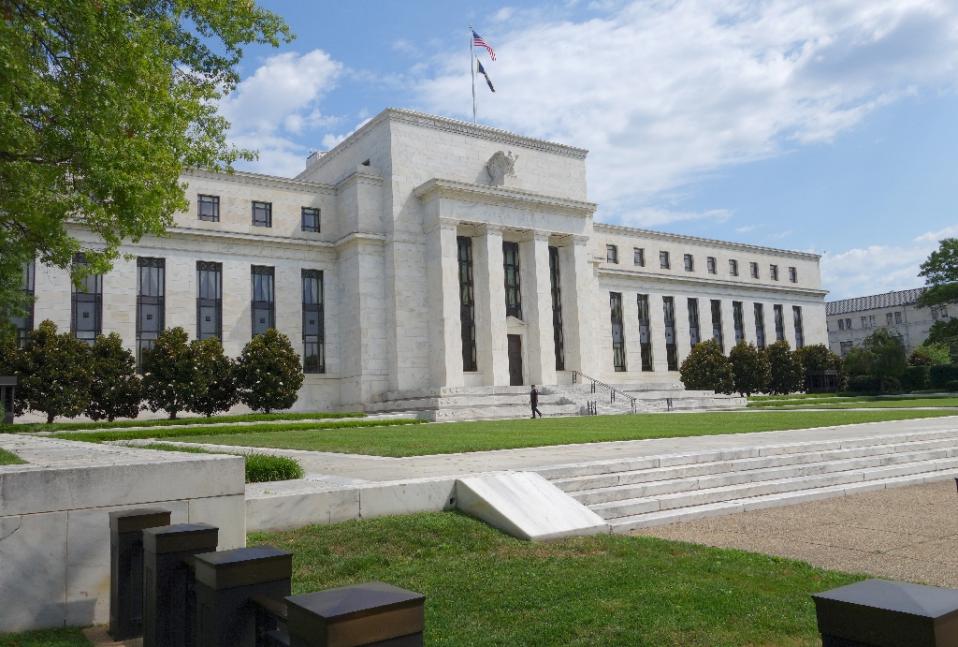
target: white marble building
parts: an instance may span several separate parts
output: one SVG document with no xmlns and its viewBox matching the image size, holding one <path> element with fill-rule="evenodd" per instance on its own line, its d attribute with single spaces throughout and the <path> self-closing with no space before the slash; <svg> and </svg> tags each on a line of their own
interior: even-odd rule
<svg viewBox="0 0 958 647">
<path fill-rule="evenodd" d="M 880 328 L 885 328 L 901 339 L 908 353 L 923 343 L 928 336 L 931 327 L 937 320 L 947 321 L 950 317 L 948 306 L 918 307 L 917 302 L 925 288 L 916 288 L 826 302 L 827 325 L 830 350 L 843 356 L 853 347 L 861 345 L 862 341 Z"/>
<path fill-rule="evenodd" d="M 783 338 L 793 346 L 827 342 L 818 255 L 682 236 L 597 223 L 586 190 L 586 150 L 439 117 L 391 108 L 381 113 L 329 152 L 312 156 L 300 176 L 290 179 L 238 172 L 229 176 L 194 170 L 184 176 L 190 209 L 177 215 L 167 238 L 148 238 L 121 250 L 134 258 L 120 260 L 101 282 L 91 281 L 86 294 L 72 294 L 68 273 L 39 266 L 31 280 L 36 299 L 32 322 L 48 319 L 81 335 L 117 331 L 131 348 L 148 345 L 157 327 L 183 326 L 191 336 L 219 334 L 228 353 L 236 355 L 257 328 L 275 325 L 310 359 L 298 409 L 354 408 L 412 393 L 449 393 L 454 388 L 569 384 L 574 371 L 632 388 L 677 383 L 677 368 L 696 339 L 720 336 L 726 351 L 739 339 L 761 343 Z"/>
</svg>

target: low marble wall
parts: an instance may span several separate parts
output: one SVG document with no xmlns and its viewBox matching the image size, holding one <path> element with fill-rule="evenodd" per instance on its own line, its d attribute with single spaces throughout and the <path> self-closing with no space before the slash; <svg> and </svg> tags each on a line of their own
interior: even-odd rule
<svg viewBox="0 0 958 647">
<path fill-rule="evenodd" d="M 0 467 L 0 633 L 42 628 L 108 623 L 109 616 L 109 511 L 146 507 L 171 510 L 173 523 L 204 522 L 220 527 L 219 549 L 245 546 L 244 466 L 242 457 L 158 451 L 55 440 L 41 437 L 0 434 L 0 446 L 17 454 L 29 463 Z"/>
</svg>

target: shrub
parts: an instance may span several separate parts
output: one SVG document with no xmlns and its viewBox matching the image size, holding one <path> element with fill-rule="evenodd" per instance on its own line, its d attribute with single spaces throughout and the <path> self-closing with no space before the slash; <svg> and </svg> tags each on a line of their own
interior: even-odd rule
<svg viewBox="0 0 958 647">
<path fill-rule="evenodd" d="M 907 365 L 904 345 L 899 337 L 892 335 L 886 328 L 879 328 L 864 340 L 862 346 L 872 356 L 872 374 L 881 377 L 893 377 L 897 379 L 901 377 Z"/>
<path fill-rule="evenodd" d="M 234 363 L 230 358 L 225 356 L 221 342 L 216 337 L 203 340 L 193 340 L 190 345 L 194 373 L 193 384 L 189 399 L 189 410 L 211 417 L 215 412 L 228 410 L 239 401 Z"/>
<path fill-rule="evenodd" d="M 873 358 L 871 353 L 867 350 L 861 347 L 854 347 L 846 354 L 843 364 L 845 373 L 850 377 L 868 375 L 872 375 L 873 367 Z"/>
<path fill-rule="evenodd" d="M 15 374 L 18 378 L 15 412 L 18 416 L 28 409 L 46 414 L 48 424 L 53 422 L 56 417 L 74 417 L 83 413 L 90 401 L 91 377 L 90 347 L 68 333 L 58 334 L 56 325 L 52 321 L 46 320 L 30 333 L 26 347 L 16 355 Z"/>
<path fill-rule="evenodd" d="M 245 459 L 246 483 L 252 483 L 299 479 L 304 477 L 304 470 L 297 461 L 288 457 L 258 454 L 246 454 Z"/>
<path fill-rule="evenodd" d="M 264 333 L 254 337 L 244 348 L 236 366 L 236 373 L 242 402 L 254 410 L 259 410 L 269 413 L 274 410 L 290 408 L 298 398 L 298 392 L 304 380 L 304 376 L 300 358 L 293 349 L 288 337 L 271 328 Z"/>
<path fill-rule="evenodd" d="M 958 392 L 958 380 L 952 380 L 945 385 L 946 390 L 953 392 Z"/>
<path fill-rule="evenodd" d="M 133 354 L 123 346 L 122 340 L 117 333 L 111 333 L 107 336 L 98 336 L 91 348 L 91 362 L 92 380 L 90 394 L 90 401 L 85 411 L 86 415 L 93 420 L 105 419 L 112 421 L 118 417 L 134 418 L 138 415 L 142 398 L 142 383 L 136 372 L 136 363 Z"/>
<path fill-rule="evenodd" d="M 717 343 L 713 340 L 707 340 L 695 345 L 692 349 L 680 368 L 680 378 L 686 388 L 697 390 L 710 390 L 728 394 L 734 392 L 734 380 L 731 362 L 721 351 Z"/>
<path fill-rule="evenodd" d="M 958 380 L 958 365 L 939 365 L 930 367 L 930 383 L 932 388 L 941 389 L 947 389 L 949 382 Z"/>
<path fill-rule="evenodd" d="M 856 375 L 849 378 L 847 387 L 849 392 L 858 393 L 878 393 L 881 389 L 881 381 L 878 377 L 870 375 Z"/>
<path fill-rule="evenodd" d="M 907 367 L 902 377 L 901 382 L 903 389 L 910 391 L 915 391 L 929 388 L 930 382 L 930 367 L 926 365 L 916 365 Z"/>
<path fill-rule="evenodd" d="M 796 353 L 792 352 L 788 343 L 783 340 L 769 345 L 765 351 L 770 369 L 770 377 L 768 387 L 768 392 L 774 394 L 786 394 L 801 390 L 803 386 L 804 376 L 801 363 Z"/>
<path fill-rule="evenodd" d="M 729 359 L 732 368 L 734 388 L 740 395 L 747 396 L 757 392 L 763 392 L 767 389 L 770 377 L 770 368 L 766 355 L 754 346 L 743 341 L 738 343 L 730 352 Z"/>
<path fill-rule="evenodd" d="M 169 414 L 169 418 L 174 419 L 179 411 L 188 410 L 193 390 L 194 367 L 186 332 L 180 326 L 172 329 L 167 329 L 160 333 L 152 349 L 143 354 L 143 387 L 148 405 L 151 411 L 164 410 Z"/>
<path fill-rule="evenodd" d="M 843 369 L 843 362 L 841 357 L 831 351 L 824 344 L 815 344 L 798 349 L 794 352 L 802 365 L 803 371 L 803 386 L 806 391 L 812 388 L 815 378 L 827 371 L 837 371 L 837 387 L 841 388 Z"/>
<path fill-rule="evenodd" d="M 880 379 L 880 388 L 882 393 L 900 393 L 902 390 L 901 381 L 895 377 L 885 376 Z"/>
<path fill-rule="evenodd" d="M 942 343 L 928 343 L 926 342 L 914 350 L 909 357 L 909 364 L 913 366 L 927 366 L 947 364 L 951 362 L 949 351 L 949 345 Z"/>
</svg>

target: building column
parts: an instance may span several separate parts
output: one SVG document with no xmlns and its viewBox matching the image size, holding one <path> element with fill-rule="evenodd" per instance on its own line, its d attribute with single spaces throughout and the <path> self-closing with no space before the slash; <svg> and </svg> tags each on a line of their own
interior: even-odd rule
<svg viewBox="0 0 958 647">
<path fill-rule="evenodd" d="M 792 304 L 788 302 L 782 303 L 785 335 L 785 339 L 792 350 L 796 350 L 796 341 L 795 334 L 794 317 L 792 309 Z"/>
<path fill-rule="evenodd" d="M 724 352 L 727 356 L 736 343 L 734 324 L 734 314 L 732 304 L 732 299 L 724 297 L 721 301 L 722 325 L 724 348 Z"/>
<path fill-rule="evenodd" d="M 633 291 L 613 290 L 622 292 L 622 300 L 623 333 L 625 348 L 625 356 L 627 373 L 641 374 L 642 368 L 641 335 L 638 314 L 638 293 Z M 614 383 L 621 383 L 624 373 L 615 373 L 614 366 L 610 363 Z M 609 348 L 611 354 L 611 342 Z"/>
<path fill-rule="evenodd" d="M 527 325 L 526 334 L 528 347 L 526 352 L 528 380 L 534 384 L 556 384 L 555 351 L 552 323 L 552 307 L 548 249 L 549 243 L 549 234 L 545 232 L 533 232 L 531 239 L 520 243 L 520 265 L 523 275 L 523 317 Z"/>
<path fill-rule="evenodd" d="M 429 327 L 434 351 L 430 360 L 433 387 L 458 387 L 463 385 L 462 354 L 458 268 L 457 222 L 440 219 L 434 228 L 426 232 L 426 258 L 430 260 L 428 272 L 430 315 Z"/>
<path fill-rule="evenodd" d="M 649 293 L 650 327 L 653 358 L 653 370 L 657 373 L 668 373 L 668 363 L 665 330 L 665 325 L 663 299 L 663 293 Z"/>
<path fill-rule="evenodd" d="M 691 348 L 688 312 L 688 297 L 685 295 L 674 295 L 675 329 L 677 354 L 679 365 L 684 361 L 690 352 Z"/>
<path fill-rule="evenodd" d="M 502 228 L 491 225 L 486 225 L 481 235 L 473 239 L 474 245 L 476 297 L 477 353 L 478 367 L 485 385 L 509 385 L 509 378 L 502 241 Z"/>
<path fill-rule="evenodd" d="M 577 370 L 587 375 L 598 377 L 600 372 L 612 372 L 608 292 L 597 293 L 588 236 L 572 236 L 570 243 L 559 248 L 565 359 L 566 370 Z M 605 328 L 598 329 L 594 327 L 594 322 Z"/>
<path fill-rule="evenodd" d="M 754 309 L 754 301 L 747 300 L 743 300 L 743 322 L 746 342 L 752 344 L 753 346 L 757 346 L 757 340 Z"/>
</svg>

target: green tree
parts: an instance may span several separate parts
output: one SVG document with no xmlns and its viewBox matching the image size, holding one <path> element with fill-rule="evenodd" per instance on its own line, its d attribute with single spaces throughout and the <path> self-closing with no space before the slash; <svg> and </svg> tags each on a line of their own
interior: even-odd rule
<svg viewBox="0 0 958 647">
<path fill-rule="evenodd" d="M 827 371 L 833 370 L 837 372 L 839 386 L 842 382 L 843 364 L 842 358 L 828 349 L 824 344 L 815 344 L 796 349 L 795 353 L 803 368 L 804 389 L 808 390 L 812 382 L 812 376 Z"/>
<path fill-rule="evenodd" d="M 906 355 L 904 346 L 900 338 L 891 334 L 886 328 L 879 328 L 862 341 L 862 348 L 871 354 L 871 366 L 872 374 L 880 378 L 894 378 L 900 380 L 907 365 Z"/>
<path fill-rule="evenodd" d="M 236 366 L 237 381 L 239 385 L 241 401 L 253 410 L 261 410 L 267 413 L 277 409 L 291 408 L 298 398 L 298 392 L 304 380 L 304 376 L 300 358 L 293 349 L 288 337 L 271 328 L 264 333 L 254 337 L 244 348 Z"/>
<path fill-rule="evenodd" d="M 731 363 L 735 390 L 741 395 L 746 396 L 767 390 L 770 377 L 770 367 L 767 358 L 764 353 L 751 344 L 741 341 L 729 353 L 729 359 Z"/>
<path fill-rule="evenodd" d="M 189 410 L 193 389 L 193 382 L 195 375 L 193 356 L 189 346 L 187 333 L 180 327 L 163 330 L 156 340 L 152 349 L 143 353 L 143 388 L 147 403 L 151 411 L 165 410 L 171 419 L 175 419 L 180 411 Z"/>
<path fill-rule="evenodd" d="M 769 392 L 773 394 L 786 394 L 798 391 L 803 388 L 804 378 L 803 368 L 798 355 L 791 350 L 787 341 L 776 341 L 767 347 L 765 351 L 770 367 Z"/>
<path fill-rule="evenodd" d="M 947 320 L 940 320 L 933 323 L 929 331 L 929 334 L 924 344 L 934 344 L 941 343 L 949 345 L 952 357 L 956 356 L 956 349 L 958 349 L 958 318 L 951 318 Z"/>
<path fill-rule="evenodd" d="M 733 392 L 735 387 L 732 365 L 728 357 L 724 355 L 716 342 L 710 339 L 695 345 L 680 367 L 680 378 L 687 389 L 708 390 L 729 394 Z"/>
<path fill-rule="evenodd" d="M 948 344 L 944 343 L 928 343 L 926 342 L 916 348 L 910 355 L 908 361 L 909 365 L 914 366 L 927 366 L 947 364 L 951 363 L 950 353 Z"/>
<path fill-rule="evenodd" d="M 844 359 L 844 367 L 846 374 L 850 377 L 864 376 L 873 374 L 873 357 L 870 351 L 860 346 L 858 346 L 849 350 Z"/>
<path fill-rule="evenodd" d="M 919 299 L 919 306 L 930 306 L 958 302 L 958 238 L 948 238 L 939 241 L 939 248 L 931 253 L 928 258 L 921 266 L 919 275 L 926 279 L 926 289 Z"/>
<path fill-rule="evenodd" d="M 203 340 L 195 340 L 190 343 L 190 351 L 192 356 L 194 373 L 193 386 L 189 406 L 189 410 L 211 417 L 215 412 L 228 410 L 239 401 L 234 365 L 233 361 L 225 355 L 221 342 L 216 337 Z"/>
<path fill-rule="evenodd" d="M 56 417 L 75 417 L 83 413 L 89 404 L 92 375 L 90 347 L 68 333 L 58 334 L 56 325 L 52 321 L 46 320 L 30 333 L 26 346 L 17 356 L 15 373 L 18 379 L 15 413 L 20 416 L 26 409 L 46 413 L 47 423 L 52 423 Z"/>
<path fill-rule="evenodd" d="M 136 418 L 139 412 L 143 394 L 141 380 L 136 371 L 136 363 L 133 354 L 125 348 L 119 335 L 116 332 L 98 336 L 91 348 L 91 364 L 92 378 L 90 402 L 85 411 L 86 415 L 94 420 L 106 419 L 112 422 L 116 417 Z"/>
<path fill-rule="evenodd" d="M 187 167 L 225 169 L 238 159 L 251 159 L 254 153 L 235 149 L 225 141 L 229 123 L 217 113 L 217 100 L 235 88 L 243 47 L 252 43 L 279 44 L 292 38 L 283 19 L 247 0 L 243 2 L 144 0 L 132 3 L 127 0 L 3 0 L 0 4 L 0 288 L 0 321 L 8 318 L 24 304 L 18 288 L 21 264 L 33 259 L 65 269 L 82 244 L 66 226 L 70 220 L 96 234 L 103 246 L 85 250 L 92 272 L 106 272 L 122 241 L 165 232 L 174 212 L 187 207 L 179 175 Z"/>
</svg>

